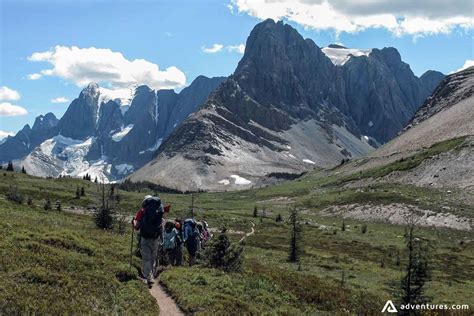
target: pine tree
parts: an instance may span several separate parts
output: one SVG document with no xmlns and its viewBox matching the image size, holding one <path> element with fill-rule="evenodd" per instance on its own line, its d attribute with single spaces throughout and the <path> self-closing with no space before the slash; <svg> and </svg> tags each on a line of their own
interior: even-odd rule
<svg viewBox="0 0 474 316">
<path fill-rule="evenodd" d="M 14 170 L 13 164 L 12 161 L 9 161 L 7 166 L 6 171 L 10 171 L 13 172 Z"/>
<path fill-rule="evenodd" d="M 100 206 L 94 217 L 94 220 L 98 228 L 105 229 L 107 230 L 112 229 L 113 225 L 114 218 L 113 216 L 114 210 L 112 209 L 113 205 L 112 206 L 113 201 L 110 198 L 110 190 L 106 184 L 103 183 L 98 185 L 100 204 Z"/>
<path fill-rule="evenodd" d="M 253 212 L 253 217 L 256 218 L 258 217 L 258 210 L 257 206 L 255 206 Z"/>
<path fill-rule="evenodd" d="M 418 304 L 425 303 L 427 299 L 424 294 L 425 290 L 425 284 L 430 278 L 430 272 L 428 264 L 427 247 L 428 247 L 421 239 L 416 236 L 416 229 L 418 220 L 415 213 L 413 211 L 406 219 L 405 240 L 408 253 L 408 260 L 405 269 L 405 274 L 402 278 L 400 285 L 401 304 Z"/>
<path fill-rule="evenodd" d="M 51 203 L 50 199 L 46 199 L 44 207 L 44 210 L 51 210 Z"/>
<path fill-rule="evenodd" d="M 81 195 L 81 192 L 78 186 L 76 189 L 75 197 L 76 199 L 80 199 Z"/>
<path fill-rule="evenodd" d="M 26 174 L 26 171 L 23 165 L 21 171 L 23 174 Z"/>
<path fill-rule="evenodd" d="M 85 191 L 84 187 L 81 187 L 80 195 L 83 196 L 85 196 Z"/>
<path fill-rule="evenodd" d="M 300 252 L 300 245 L 302 230 L 299 220 L 299 216 L 297 208 L 293 208 L 290 215 L 289 219 L 291 227 L 290 228 L 290 245 L 289 256 L 288 258 L 290 262 L 299 262 Z"/>
</svg>

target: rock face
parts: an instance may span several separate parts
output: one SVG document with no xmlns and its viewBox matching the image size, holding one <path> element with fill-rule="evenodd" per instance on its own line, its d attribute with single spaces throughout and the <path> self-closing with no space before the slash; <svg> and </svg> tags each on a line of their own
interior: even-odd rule
<svg viewBox="0 0 474 316">
<path fill-rule="evenodd" d="M 359 54 L 340 46 L 331 46 L 332 50 L 344 49 L 351 52 L 343 64 L 335 64 L 312 40 L 303 38 L 291 26 L 269 20 L 256 25 L 247 40 L 245 53 L 233 75 L 211 95 L 200 110 L 192 115 L 166 139 L 154 160 L 131 176 L 132 180 L 150 180 L 167 186 L 188 190 L 219 190 L 241 188 L 261 184 L 269 173 L 296 173 L 314 166 L 325 166 L 337 164 L 343 159 L 360 156 L 395 136 L 405 125 L 439 79 L 435 73 L 426 74 L 424 81 L 416 77 L 394 48 L 377 49 Z"/>
<path fill-rule="evenodd" d="M 9 137 L 0 145 L 0 162 L 4 162 L 17 159 L 25 156 L 45 140 L 57 134 L 57 130 L 58 120 L 53 113 L 47 113 L 45 116 L 41 115 L 36 118 L 32 128 L 27 123 L 15 136 Z"/>
<path fill-rule="evenodd" d="M 99 106 L 99 98 L 100 94 L 99 87 L 96 83 L 90 83 L 80 94 L 78 98 L 71 103 L 66 112 L 60 120 L 58 126 L 59 134 L 66 137 L 74 139 L 84 139 L 95 134 L 98 122 Z"/>
<path fill-rule="evenodd" d="M 225 77 L 209 78 L 200 76 L 178 94 L 171 90 L 162 90 L 156 91 L 146 86 L 137 87 L 129 107 L 122 106 L 116 101 L 108 100 L 101 94 L 99 85 L 91 82 L 71 104 L 64 115 L 59 121 L 51 113 L 37 118 L 32 129 L 28 124 L 13 137 L 9 137 L 0 147 L 0 161 L 17 160 L 26 167 L 29 173 L 41 176 L 71 175 L 80 177 L 87 173 L 103 181 L 119 179 L 148 162 L 159 147 L 161 143 L 190 113 L 194 112 L 217 87 L 224 81 Z"/>
<path fill-rule="evenodd" d="M 436 154 L 433 153 L 418 166 L 402 172 L 395 172 L 382 179 L 391 182 L 398 182 L 431 187 L 463 188 L 468 195 L 474 186 L 474 135 L 474 66 L 463 71 L 454 74 L 448 75 L 419 109 L 406 127 L 397 137 L 371 153 L 360 162 L 356 161 L 346 165 L 339 171 L 354 173 L 364 170 L 388 164 L 424 151 L 432 146 L 442 142 L 446 144 L 462 143 L 454 147 L 445 145 L 444 150 Z"/>
</svg>

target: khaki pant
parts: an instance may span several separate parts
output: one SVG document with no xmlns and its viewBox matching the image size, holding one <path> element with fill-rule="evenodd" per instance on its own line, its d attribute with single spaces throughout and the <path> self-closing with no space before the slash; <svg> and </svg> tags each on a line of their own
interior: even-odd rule
<svg viewBox="0 0 474 316">
<path fill-rule="evenodd" d="M 144 278 L 148 281 L 152 281 L 154 279 L 153 275 L 156 261 L 159 243 L 159 238 L 153 239 L 148 239 L 141 237 L 140 250 L 142 257 L 142 269 Z"/>
</svg>

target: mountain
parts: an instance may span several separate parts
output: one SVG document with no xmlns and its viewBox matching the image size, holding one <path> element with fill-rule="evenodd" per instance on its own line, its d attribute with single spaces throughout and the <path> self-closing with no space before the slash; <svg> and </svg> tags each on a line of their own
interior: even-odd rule
<svg viewBox="0 0 474 316">
<path fill-rule="evenodd" d="M 102 94 L 99 86 L 95 83 L 91 83 L 81 91 L 79 95 L 70 105 L 62 118 L 58 120 L 51 114 L 38 117 L 32 129 L 27 125 L 13 137 L 9 137 L 0 147 L 1 161 L 16 160 L 18 164 L 23 164 L 30 174 L 41 176 L 50 176 L 67 175 L 80 177 L 87 173 L 105 182 L 119 179 L 148 162 L 161 143 L 189 114 L 193 112 L 204 102 L 208 95 L 224 81 L 224 77 L 208 78 L 200 75 L 188 86 L 179 93 L 169 90 L 154 90 L 146 86 L 139 86 L 135 88 L 133 97 L 129 106 L 124 106 L 116 100 L 111 100 Z"/>
<path fill-rule="evenodd" d="M 14 136 L 9 136 L 0 146 L 0 162 L 5 162 L 26 156 L 29 152 L 45 140 L 57 134 L 57 130 L 58 120 L 53 113 L 47 113 L 45 116 L 41 115 L 36 118 L 32 128 L 27 124 Z"/>
<path fill-rule="evenodd" d="M 409 123 L 398 136 L 363 159 L 344 166 L 347 172 L 355 173 L 411 159 L 414 155 L 420 159 L 424 158 L 421 163 L 401 172 L 396 172 L 386 176 L 384 180 L 432 187 L 465 188 L 474 186 L 474 175 L 472 171 L 474 167 L 474 109 L 474 66 L 463 71 L 446 76 L 442 82 L 418 110 Z"/>
<path fill-rule="evenodd" d="M 376 49 L 360 54 L 340 46 L 331 45 L 330 50 L 343 50 L 339 55 L 349 54 L 343 63 L 334 62 L 327 50 L 322 50 L 311 39 L 305 39 L 291 26 L 267 20 L 255 26 L 247 40 L 245 52 L 233 75 L 213 93 L 199 110 L 188 118 L 165 141 L 152 161 L 129 177 L 133 180 L 147 180 L 184 190 L 219 190 L 243 188 L 266 183 L 269 174 L 282 173 L 299 173 L 315 166 L 327 166 L 337 164 L 343 159 L 361 156 L 395 136 L 406 124 L 436 84 L 436 76 L 427 75 L 423 81 L 416 77 L 394 48 Z"/>
</svg>

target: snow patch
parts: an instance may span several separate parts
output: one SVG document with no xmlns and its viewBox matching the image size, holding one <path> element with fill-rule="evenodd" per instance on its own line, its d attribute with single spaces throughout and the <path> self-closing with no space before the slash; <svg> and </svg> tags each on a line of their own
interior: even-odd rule
<svg viewBox="0 0 474 316">
<path fill-rule="evenodd" d="M 374 125 L 372 121 L 369 121 L 368 126 L 371 127 Z"/>
<path fill-rule="evenodd" d="M 362 56 L 369 56 L 372 50 L 370 49 L 360 49 L 338 48 L 334 48 L 326 47 L 321 50 L 325 53 L 325 55 L 331 60 L 333 64 L 337 66 L 341 66 L 343 65 L 353 56 L 357 57 Z"/>
<path fill-rule="evenodd" d="M 143 154 L 147 152 L 154 151 L 155 151 L 161 146 L 162 142 L 162 138 L 160 138 L 153 146 L 143 151 L 140 151 L 139 154 Z"/>
<path fill-rule="evenodd" d="M 369 141 L 369 137 L 365 135 L 363 135 L 363 139 L 366 141 Z"/>
<path fill-rule="evenodd" d="M 116 142 L 120 142 L 123 138 L 124 137 L 133 129 L 134 126 L 135 125 L 131 124 L 123 128 L 118 132 L 112 135 L 112 140 Z"/>
<path fill-rule="evenodd" d="M 230 181 L 226 179 L 222 179 L 224 180 L 218 181 L 219 184 L 228 185 L 230 184 Z"/>
<path fill-rule="evenodd" d="M 310 164 L 315 164 L 315 162 L 311 160 L 307 159 L 303 159 L 303 162 Z"/>
<path fill-rule="evenodd" d="M 252 183 L 251 181 L 237 175 L 231 175 L 230 177 L 234 179 L 235 181 L 234 183 L 237 185 L 248 185 Z"/>
<path fill-rule="evenodd" d="M 118 174 L 122 175 L 130 173 L 134 171 L 134 167 L 132 165 L 126 164 L 118 164 L 120 165 L 116 165 L 115 168 L 118 173 Z"/>
</svg>

